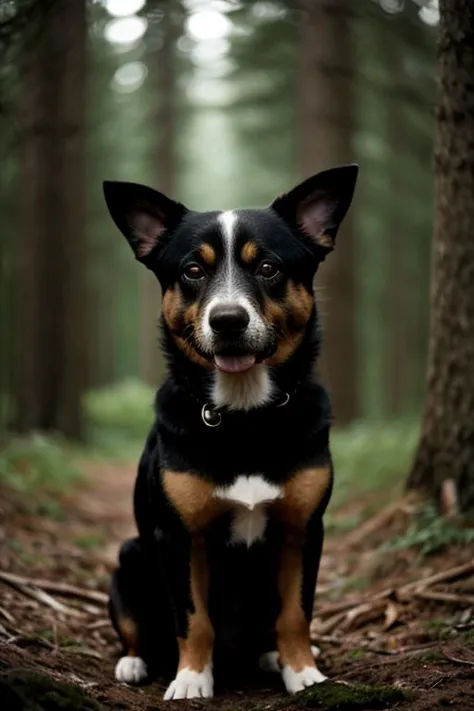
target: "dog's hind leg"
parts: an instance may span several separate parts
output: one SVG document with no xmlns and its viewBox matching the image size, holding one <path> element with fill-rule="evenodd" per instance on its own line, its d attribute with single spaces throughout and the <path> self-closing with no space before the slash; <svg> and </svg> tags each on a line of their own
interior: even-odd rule
<svg viewBox="0 0 474 711">
<path fill-rule="evenodd" d="M 129 539 L 122 545 L 119 556 L 119 565 L 113 574 L 110 588 L 109 611 L 112 623 L 122 644 L 123 654 L 115 667 L 115 676 L 118 681 L 130 684 L 139 684 L 158 671 L 168 671 L 166 662 L 173 666 L 173 651 L 176 646 L 174 626 L 170 619 L 171 611 L 164 586 L 157 573 L 157 562 L 145 553 L 139 539 Z"/>
</svg>

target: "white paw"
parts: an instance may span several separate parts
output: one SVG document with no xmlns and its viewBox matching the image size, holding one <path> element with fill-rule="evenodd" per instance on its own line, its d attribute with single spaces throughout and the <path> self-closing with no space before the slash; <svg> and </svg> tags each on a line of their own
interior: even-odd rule
<svg viewBox="0 0 474 711">
<path fill-rule="evenodd" d="M 139 657 L 123 656 L 118 662 L 115 668 L 115 676 L 118 681 L 129 684 L 137 684 L 147 678 L 147 670 L 145 662 Z"/>
<path fill-rule="evenodd" d="M 279 654 L 277 650 L 268 652 L 261 655 L 258 665 L 261 670 L 265 672 L 278 673 L 282 670 L 279 664 Z M 313 657 L 316 658 L 321 654 L 320 649 L 314 645 L 312 645 L 311 650 Z"/>
<path fill-rule="evenodd" d="M 287 692 L 293 694 L 303 690 L 304 688 L 327 681 L 327 678 L 315 667 L 304 667 L 301 671 L 297 672 L 287 664 L 281 671 L 283 681 L 285 685 Z"/>
<path fill-rule="evenodd" d="M 208 698 L 213 697 L 213 677 L 211 665 L 207 665 L 202 672 L 197 672 L 189 668 L 185 668 L 178 672 L 177 676 L 169 686 L 164 695 L 164 700 L 181 699 L 187 699 L 199 697 Z"/>
</svg>

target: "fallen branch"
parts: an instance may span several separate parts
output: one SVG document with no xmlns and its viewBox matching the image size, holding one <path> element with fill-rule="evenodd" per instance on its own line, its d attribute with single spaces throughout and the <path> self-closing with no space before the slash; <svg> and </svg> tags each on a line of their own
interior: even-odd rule
<svg viewBox="0 0 474 711">
<path fill-rule="evenodd" d="M 474 661 L 466 660 L 455 657 L 449 655 L 445 652 L 443 651 L 445 658 L 454 663 L 471 666 L 474 667 Z"/>
<path fill-rule="evenodd" d="M 369 621 L 384 615 L 384 610 L 385 604 L 383 600 L 376 600 L 358 606 L 347 612 L 342 622 L 338 625 L 340 629 L 346 631 L 362 616 L 369 617 Z"/>
<path fill-rule="evenodd" d="M 15 623 L 15 619 L 11 614 L 11 613 L 1 606 L 0 607 L 0 613 L 10 624 L 14 625 Z"/>
<path fill-rule="evenodd" d="M 346 613 L 347 612 L 343 611 L 338 613 L 331 617 L 323 623 L 315 625 L 313 620 L 312 630 L 311 628 L 310 631 L 312 636 L 320 636 L 327 635 L 331 632 L 345 619 Z"/>
<path fill-rule="evenodd" d="M 361 605 L 391 597 L 395 592 L 393 588 L 388 588 L 367 598 L 349 601 L 342 601 L 338 603 L 329 604 L 320 608 L 315 607 L 315 617 L 320 618 L 333 615 L 340 612 L 345 612 Z"/>
<path fill-rule="evenodd" d="M 378 654 L 389 656 L 395 656 L 417 654 L 427 649 L 437 646 L 439 642 L 435 641 L 417 645 L 401 647 L 398 649 L 392 650 L 381 648 L 372 647 L 368 647 L 368 651 L 374 652 Z"/>
<path fill-rule="evenodd" d="M 465 595 L 461 595 L 453 593 L 448 593 L 439 591 L 419 590 L 414 593 L 415 596 L 422 599 L 442 602 L 449 603 L 453 603 L 461 605 L 470 606 L 474 605 L 474 596 Z"/>
<path fill-rule="evenodd" d="M 65 583 L 25 577 L 9 573 L 1 573 L 1 577 L 4 581 L 8 581 L 22 585 L 31 586 L 41 589 L 47 592 L 56 593 L 62 596 L 78 598 L 87 601 L 91 601 L 96 603 L 107 604 L 108 600 L 108 594 L 95 590 L 89 590 L 81 588 Z"/>
<path fill-rule="evenodd" d="M 105 620 L 99 620 L 94 622 L 87 625 L 87 629 L 92 631 L 101 629 L 109 627 L 111 627 L 111 621 L 107 619 L 103 619 Z"/>
<path fill-rule="evenodd" d="M 456 579 L 467 576 L 474 573 L 474 560 L 467 563 L 433 575 L 427 578 L 416 581 L 403 586 L 397 590 L 397 594 L 401 594 L 417 592 L 422 589 L 437 583 Z"/>
<path fill-rule="evenodd" d="M 74 608 L 69 607 L 58 601 L 49 594 L 38 588 L 34 588 L 12 580 L 10 574 L 0 572 L 0 580 L 24 595 L 33 599 L 49 607 L 58 612 L 71 616 L 83 618 L 84 614 L 80 611 Z"/>
</svg>

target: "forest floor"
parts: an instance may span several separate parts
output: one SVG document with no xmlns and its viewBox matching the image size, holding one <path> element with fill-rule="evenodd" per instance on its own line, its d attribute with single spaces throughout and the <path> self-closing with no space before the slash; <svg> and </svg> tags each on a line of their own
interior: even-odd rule
<svg viewBox="0 0 474 711">
<path fill-rule="evenodd" d="M 215 699 L 173 703 L 187 708 L 265 710 L 311 708 L 347 710 L 384 709 L 408 709 L 426 711 L 439 708 L 474 709 L 474 562 L 471 545 L 455 543 L 427 556 L 412 548 L 387 551 L 380 546 L 406 532 L 417 504 L 403 497 L 348 532 L 336 523 L 351 520 L 362 501 L 350 501 L 333 513 L 333 524 L 326 540 L 318 586 L 312 632 L 321 651 L 319 667 L 331 680 L 294 698 L 284 695 L 279 676 L 264 674 L 237 689 L 215 688 Z M 82 463 L 85 479 L 61 496 L 56 515 L 38 515 L 25 507 L 23 498 L 7 489 L 0 490 L 0 704 L 1 710 L 116 709 L 143 711 L 170 708 L 162 699 L 166 684 L 157 682 L 136 689 L 115 682 L 114 668 L 120 649 L 107 617 L 105 599 L 110 574 L 121 541 L 133 533 L 132 500 L 135 466 L 94 461 Z"/>
</svg>

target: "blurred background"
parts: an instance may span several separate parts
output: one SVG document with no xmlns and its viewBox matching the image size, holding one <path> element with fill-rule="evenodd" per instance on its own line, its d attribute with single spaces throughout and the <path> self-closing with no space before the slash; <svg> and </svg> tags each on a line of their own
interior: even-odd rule
<svg viewBox="0 0 474 711">
<path fill-rule="evenodd" d="M 432 202 L 432 160 L 437 0 L 140 0 L 3 0 L 0 5 L 0 222 L 1 226 L 0 385 L 1 423 L 4 433 L 62 436 L 89 444 L 144 437 L 152 418 L 153 390 L 164 375 L 156 327 L 160 306 L 160 289 L 151 274 L 134 260 L 131 250 L 111 221 L 102 196 L 103 179 L 138 181 L 152 186 L 198 210 L 262 206 L 309 175 L 341 162 L 358 161 L 360 177 L 353 206 L 340 234 L 336 251 L 321 268 L 316 284 L 326 332 L 323 368 L 333 396 L 337 429 L 363 439 L 373 461 L 385 441 L 391 456 L 410 458 L 423 398 L 427 339 Z"/>
</svg>

